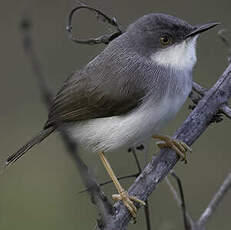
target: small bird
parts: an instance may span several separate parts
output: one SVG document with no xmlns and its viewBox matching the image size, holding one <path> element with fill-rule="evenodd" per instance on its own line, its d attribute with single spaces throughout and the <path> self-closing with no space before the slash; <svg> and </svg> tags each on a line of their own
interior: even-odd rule
<svg viewBox="0 0 231 230">
<path fill-rule="evenodd" d="M 187 98 L 192 88 L 192 78 L 193 68 L 196 62 L 196 42 L 199 34 L 219 24 L 220 23 L 210 23 L 198 26 L 194 26 L 178 18 L 164 14 L 156 14 L 152 13 L 142 17 L 130 25 L 124 33 L 115 39 L 97 56 L 84 67 L 68 78 L 54 98 L 50 108 L 48 119 L 42 131 L 14 154 L 8 157 L 6 164 L 8 165 L 16 161 L 35 145 L 42 141 L 61 126 L 66 128 L 76 141 L 92 151 L 98 153 L 104 166 L 116 187 L 118 194 L 112 196 L 114 200 L 121 200 L 135 219 L 137 210 L 133 202 L 137 202 L 145 206 L 145 202 L 129 194 L 121 186 L 104 154 L 118 149 L 122 147 L 127 148 L 135 145 L 152 137 L 161 140 L 159 148 L 170 147 L 185 161 L 185 154 L 190 148 L 184 143 L 166 136 L 159 135 L 160 130 L 168 121 L 174 117 Z"/>
</svg>

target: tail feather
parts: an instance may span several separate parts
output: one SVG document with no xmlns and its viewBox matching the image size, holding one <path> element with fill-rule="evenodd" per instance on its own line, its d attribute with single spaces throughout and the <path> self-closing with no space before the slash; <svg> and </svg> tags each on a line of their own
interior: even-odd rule
<svg viewBox="0 0 231 230">
<path fill-rule="evenodd" d="M 38 144 L 51 134 L 55 129 L 54 127 L 50 127 L 46 129 L 41 131 L 38 135 L 33 138 L 26 144 L 22 147 L 15 153 L 11 155 L 7 158 L 6 162 L 5 162 L 7 166 L 13 163 L 23 156 L 23 155 L 35 145 Z"/>
</svg>

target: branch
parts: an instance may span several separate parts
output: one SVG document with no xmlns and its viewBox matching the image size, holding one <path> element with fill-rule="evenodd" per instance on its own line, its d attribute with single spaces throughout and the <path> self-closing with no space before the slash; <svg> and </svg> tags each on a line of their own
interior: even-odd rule
<svg viewBox="0 0 231 230">
<path fill-rule="evenodd" d="M 222 184 L 219 189 L 210 202 L 208 206 L 202 214 L 197 223 L 198 226 L 202 229 L 214 213 L 220 202 L 221 202 L 225 195 L 231 187 L 231 172 L 230 172 Z"/>
<path fill-rule="evenodd" d="M 88 189 L 92 201 L 98 208 L 100 210 L 101 220 L 98 224 L 100 226 L 106 226 L 107 224 L 108 215 L 113 215 L 113 207 L 109 202 L 107 198 L 101 190 L 100 187 L 86 165 L 77 153 L 77 145 L 69 134 L 66 129 L 60 128 L 59 130 L 65 145 L 67 152 L 74 162 L 78 169 L 81 175 L 83 182 Z M 52 98 L 52 94 L 46 83 L 45 78 L 41 69 L 41 66 L 38 59 L 33 47 L 32 43 L 31 32 L 31 21 L 26 17 L 24 17 L 21 23 L 21 30 L 23 37 L 23 46 L 24 50 L 28 57 L 38 82 L 39 89 L 42 98 L 48 109 L 49 109 L 51 102 Z"/>
<path fill-rule="evenodd" d="M 205 95 L 199 102 L 196 107 L 191 113 L 182 125 L 177 131 L 173 137 L 185 142 L 189 146 L 193 144 L 206 129 L 210 125 L 214 115 L 216 115 L 220 108 L 225 104 L 226 104 L 231 94 L 231 63 L 227 68 L 223 74 L 211 89 L 207 91 Z M 172 150 L 168 149 L 162 149 L 155 157 L 154 155 L 152 159 L 132 185 L 128 191 L 132 195 L 136 196 L 138 199 L 145 200 L 149 197 L 151 193 L 155 190 L 157 186 L 162 180 L 170 171 L 175 165 L 178 162 L 179 158 Z M 105 230 L 124 229 L 132 217 L 124 205 L 118 201 L 113 207 L 117 210 L 110 220 L 110 226 L 103 228 Z"/>
</svg>

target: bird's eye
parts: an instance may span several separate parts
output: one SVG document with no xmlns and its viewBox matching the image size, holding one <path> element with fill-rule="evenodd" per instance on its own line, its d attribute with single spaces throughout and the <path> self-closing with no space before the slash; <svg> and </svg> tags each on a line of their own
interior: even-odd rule
<svg viewBox="0 0 231 230">
<path fill-rule="evenodd" d="M 164 46 L 166 46 L 172 43 L 172 37 L 170 35 L 164 34 L 166 35 L 161 35 L 160 39 L 160 43 Z"/>
</svg>

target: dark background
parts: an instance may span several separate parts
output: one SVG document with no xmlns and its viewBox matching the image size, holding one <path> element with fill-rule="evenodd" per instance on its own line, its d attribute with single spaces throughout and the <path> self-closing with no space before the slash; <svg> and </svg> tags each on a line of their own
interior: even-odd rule
<svg viewBox="0 0 231 230">
<path fill-rule="evenodd" d="M 26 13 L 32 18 L 34 24 L 33 33 L 35 48 L 41 62 L 45 76 L 52 90 L 56 91 L 61 85 L 64 79 L 73 71 L 84 65 L 96 55 L 104 46 L 92 46 L 76 45 L 69 40 L 65 31 L 68 12 L 75 5 L 72 1 L 56 0 L 16 0 L 11 1 L 0 1 L 0 26 L 1 30 L 0 41 L 0 74 L 1 78 L 0 93 L 0 143 L 1 153 L 0 158 L 1 166 L 7 156 L 27 141 L 41 129 L 47 117 L 47 111 L 41 100 L 35 77 L 28 60 L 22 49 L 21 36 L 18 26 L 22 15 Z M 93 229 L 96 222 L 97 211 L 91 203 L 87 194 L 78 194 L 84 187 L 75 166 L 68 155 L 58 134 L 49 138 L 0 176 L 0 229 L 7 230 L 22 229 L 42 230 L 40 229 L 59 230 Z M 189 211 L 194 218 L 198 218 L 231 168 L 230 139 L 231 122 L 226 119 L 222 123 L 211 125 L 193 146 L 193 154 L 189 156 L 190 163 L 186 165 L 179 163 L 176 167 L 177 174 L 181 177 L 184 187 L 185 195 Z M 160 12 L 171 14 L 183 18 L 193 24 L 205 23 L 212 21 L 221 21 L 226 28 L 231 29 L 231 0 L 191 0 L 141 1 L 137 0 L 117 1 L 102 0 L 85 2 L 101 9 L 110 16 L 116 16 L 124 27 L 145 13 Z M 217 28 L 206 33 L 198 41 L 198 62 L 194 76 L 195 81 L 209 88 L 214 83 L 227 65 L 226 54 L 226 49 L 217 36 Z M 181 214 L 165 182 L 163 182 L 152 195 L 150 200 L 151 208 L 151 218 L 153 229 L 164 230 L 183 229 Z M 228 193 L 207 227 L 211 230 L 230 230 L 231 197 Z M 109 155 L 109 160 L 118 175 L 125 175 L 137 171 L 131 155 L 125 151 Z M 78 28 L 77 32 L 82 35 L 96 35 L 103 31 L 104 25 L 98 26 L 93 16 L 82 13 L 79 19 L 75 24 Z M 99 160 L 98 156 L 80 151 L 81 155 L 100 182 L 109 179 Z M 180 125 L 189 113 L 188 106 L 189 100 L 177 117 L 165 130 L 165 134 L 172 134 Z M 129 229 L 145 229 L 143 211 L 139 210 L 138 224 L 130 225 Z M 116 190 L 110 185 L 103 188 L 109 196 Z M 151 145 L 148 160 L 158 150 Z M 127 189 L 133 180 L 122 182 Z M 144 154 L 139 152 L 139 157 L 143 163 Z"/>
</svg>

